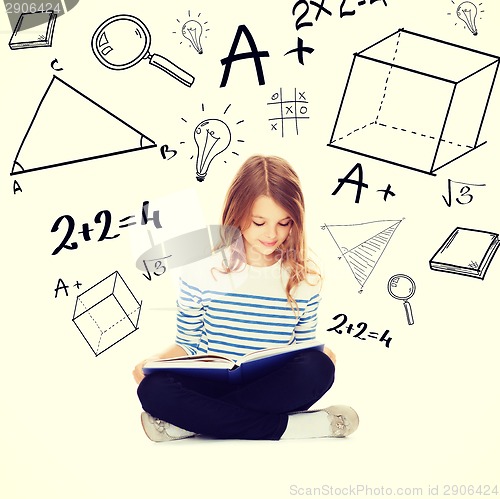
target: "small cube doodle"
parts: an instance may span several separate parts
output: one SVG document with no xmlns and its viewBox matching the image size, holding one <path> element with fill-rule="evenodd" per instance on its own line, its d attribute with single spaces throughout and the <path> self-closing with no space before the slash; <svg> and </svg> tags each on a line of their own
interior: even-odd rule
<svg viewBox="0 0 500 499">
<path fill-rule="evenodd" d="M 102 353 L 138 329 L 138 324 L 141 306 L 119 273 L 115 271 L 78 296 L 76 300 L 73 321 L 96 356 Z"/>
</svg>

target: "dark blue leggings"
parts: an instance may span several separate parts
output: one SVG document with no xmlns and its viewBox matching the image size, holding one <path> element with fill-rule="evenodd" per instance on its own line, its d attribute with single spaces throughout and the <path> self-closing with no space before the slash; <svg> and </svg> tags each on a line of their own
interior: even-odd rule
<svg viewBox="0 0 500 499">
<path fill-rule="evenodd" d="M 245 383 L 237 384 L 204 379 L 170 372 L 148 374 L 140 383 L 138 389 L 138 396 L 145 411 L 157 418 L 198 434 L 224 439 L 279 440 L 286 428 L 288 420 L 288 413 L 307 410 L 327 392 L 334 382 L 335 368 L 329 357 L 321 351 L 309 350 L 299 353 L 284 365 L 258 379 Z"/>
</svg>

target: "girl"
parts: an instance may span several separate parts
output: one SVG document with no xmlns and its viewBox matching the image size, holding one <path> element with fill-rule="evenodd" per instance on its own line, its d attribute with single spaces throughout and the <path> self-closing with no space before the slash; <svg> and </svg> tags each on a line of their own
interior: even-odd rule
<svg viewBox="0 0 500 499">
<path fill-rule="evenodd" d="M 195 264 L 181 277 L 178 304 L 176 343 L 155 358 L 166 358 L 204 353 L 221 353 L 236 359 L 249 352 L 276 345 L 315 339 L 321 277 L 307 257 L 304 229 L 304 200 L 298 177 L 290 165 L 283 159 L 272 156 L 251 156 L 237 173 L 227 193 L 222 215 L 221 246 L 213 256 Z M 174 440 L 198 434 L 218 438 L 257 439 L 274 440 L 292 438 L 325 437 L 345 437 L 357 429 L 359 420 L 353 408 L 340 405 L 314 411 L 306 411 L 329 390 L 334 381 L 335 355 L 325 346 L 324 351 L 310 350 L 299 352 L 286 364 L 255 380 L 236 384 L 191 377 L 176 373 L 157 372 L 144 376 L 142 369 L 146 360 L 136 365 L 133 374 L 139 384 L 138 395 L 143 407 L 142 424 L 147 436 L 154 441 Z"/>
</svg>

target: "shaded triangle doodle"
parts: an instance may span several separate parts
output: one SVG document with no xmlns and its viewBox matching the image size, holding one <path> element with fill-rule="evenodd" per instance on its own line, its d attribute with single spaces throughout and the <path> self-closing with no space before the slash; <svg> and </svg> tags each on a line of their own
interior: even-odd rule
<svg viewBox="0 0 500 499">
<path fill-rule="evenodd" d="M 11 175 L 60 166 L 155 147 L 155 142 L 127 123 L 58 77 L 54 76 L 41 100 L 20 146 L 12 167 Z"/>
<path fill-rule="evenodd" d="M 341 252 L 353 275 L 362 289 L 381 257 L 395 231 L 401 222 L 401 220 L 381 220 L 367 223 L 344 225 L 326 225 L 324 226 L 328 231 Z"/>
</svg>

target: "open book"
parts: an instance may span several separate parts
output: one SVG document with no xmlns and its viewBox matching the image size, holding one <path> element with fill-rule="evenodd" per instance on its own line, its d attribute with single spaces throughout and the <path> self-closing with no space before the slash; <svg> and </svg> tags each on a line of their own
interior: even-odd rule
<svg viewBox="0 0 500 499">
<path fill-rule="evenodd" d="M 257 378 L 281 366 L 300 351 L 313 349 L 323 351 L 324 344 L 315 340 L 311 340 L 298 343 L 294 343 L 267 348 L 246 354 L 236 361 L 222 355 L 214 354 L 201 354 L 164 359 L 150 360 L 143 367 L 143 372 L 147 375 L 157 371 L 173 371 L 187 375 L 219 380 L 228 380 L 232 382 L 241 382 Z"/>
</svg>

